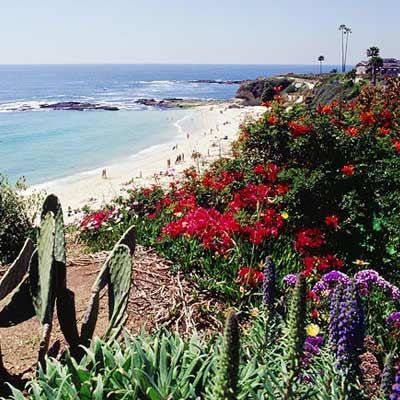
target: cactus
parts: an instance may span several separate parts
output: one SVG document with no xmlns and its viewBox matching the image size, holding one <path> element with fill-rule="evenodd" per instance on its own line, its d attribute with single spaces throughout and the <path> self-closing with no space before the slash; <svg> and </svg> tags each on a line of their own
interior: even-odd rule
<svg viewBox="0 0 400 400">
<path fill-rule="evenodd" d="M 228 315 L 226 321 L 224 333 L 224 342 L 218 366 L 213 396 L 213 399 L 218 400 L 236 400 L 238 388 L 239 363 L 240 355 L 240 330 L 236 313 L 232 310 Z"/>
<path fill-rule="evenodd" d="M 30 259 L 31 259 L 34 249 L 34 245 L 31 239 L 27 239 L 21 251 L 16 259 L 3 277 L 0 282 L 0 300 L 4 299 L 8 294 L 12 292 L 22 280 L 28 269 Z"/>
<path fill-rule="evenodd" d="M 131 276 L 131 260 L 129 247 L 123 244 L 117 244 L 113 251 L 104 264 L 92 288 L 92 295 L 89 301 L 89 304 L 82 321 L 81 334 L 80 340 L 82 344 L 87 345 L 93 334 L 96 325 L 99 305 L 99 295 L 101 290 L 108 284 L 109 288 L 109 314 L 110 322 L 106 335 L 108 335 L 113 328 L 117 328 L 121 323 L 122 317 L 127 305 L 128 295 L 130 290 Z"/>
<path fill-rule="evenodd" d="M 27 240 L 18 257 L 0 282 L 0 300 L 9 295 L 8 301 L 0 312 L 0 327 L 8 327 L 22 322 L 31 318 L 36 314 L 42 326 L 42 334 L 38 360 L 44 369 L 44 361 L 49 345 L 54 307 L 57 301 L 57 313 L 61 329 L 71 349 L 72 355 L 79 357 L 82 353 L 80 344 L 88 345 L 95 328 L 99 306 L 99 293 L 107 284 L 109 297 L 109 316 L 110 322 L 107 330 L 106 337 L 112 333 L 118 332 L 123 322 L 123 315 L 127 306 L 131 282 L 131 257 L 135 249 L 135 227 L 130 227 L 124 234 L 103 266 L 92 288 L 92 295 L 86 312 L 83 319 L 80 337 L 77 328 L 74 293 L 67 288 L 66 279 L 66 260 L 64 226 L 62 209 L 58 198 L 53 195 L 49 195 L 44 202 L 41 215 L 41 227 L 36 251 L 32 241 Z"/>
<path fill-rule="evenodd" d="M 8 327 L 19 324 L 31 318 L 35 315 L 35 311 L 32 304 L 29 286 L 28 274 L 23 279 L 15 289 L 11 292 L 9 301 L 7 303 L 0 312 L 0 327 Z"/>
</svg>

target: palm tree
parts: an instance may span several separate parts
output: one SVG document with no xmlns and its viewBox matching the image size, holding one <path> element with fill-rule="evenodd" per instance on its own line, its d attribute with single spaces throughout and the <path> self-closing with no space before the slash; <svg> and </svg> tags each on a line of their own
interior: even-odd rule
<svg viewBox="0 0 400 400">
<path fill-rule="evenodd" d="M 378 55 L 380 54 L 380 50 L 377 46 L 373 46 L 367 49 L 367 57 L 369 58 L 369 62 L 368 63 L 370 68 L 371 68 L 373 80 L 373 84 L 376 85 L 376 77 L 378 68 L 382 67 L 383 63 L 383 62 L 382 58 Z"/>
<path fill-rule="evenodd" d="M 325 59 L 323 55 L 320 55 L 318 58 L 318 60 L 320 64 L 320 76 L 322 73 L 322 64 Z"/>
<path fill-rule="evenodd" d="M 344 31 L 344 35 L 346 35 L 345 53 L 344 54 L 343 72 L 347 71 L 346 70 L 347 57 L 348 47 L 349 36 L 352 32 L 351 28 L 349 27 L 345 27 Z"/>
<path fill-rule="evenodd" d="M 345 24 L 341 24 L 339 27 L 339 31 L 341 31 L 341 62 L 342 67 L 341 68 L 343 73 L 344 71 L 344 35 L 347 28 Z"/>
</svg>

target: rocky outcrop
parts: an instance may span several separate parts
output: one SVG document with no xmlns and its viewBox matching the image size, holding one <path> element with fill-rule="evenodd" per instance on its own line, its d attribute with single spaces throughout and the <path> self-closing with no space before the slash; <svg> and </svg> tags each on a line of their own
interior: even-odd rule
<svg viewBox="0 0 400 400">
<path fill-rule="evenodd" d="M 203 79 L 201 80 L 192 80 L 188 82 L 193 83 L 198 83 L 217 84 L 224 84 L 229 85 L 236 84 L 240 84 L 246 81 L 242 80 L 217 80 L 207 79 Z"/>
<path fill-rule="evenodd" d="M 113 111 L 117 111 L 120 109 L 117 107 L 90 103 L 80 102 L 76 102 L 72 101 L 70 102 L 62 102 L 46 104 L 40 104 L 40 108 L 44 109 L 61 110 L 73 110 L 77 111 L 98 110 Z"/>
<path fill-rule="evenodd" d="M 272 100 L 275 94 L 274 88 L 280 85 L 283 92 L 287 88 L 292 84 L 292 80 L 284 78 L 278 78 L 273 77 L 269 78 L 258 78 L 255 80 L 242 82 L 236 94 L 236 98 L 244 99 L 244 104 L 249 105 L 258 105 L 262 102 Z"/>
</svg>

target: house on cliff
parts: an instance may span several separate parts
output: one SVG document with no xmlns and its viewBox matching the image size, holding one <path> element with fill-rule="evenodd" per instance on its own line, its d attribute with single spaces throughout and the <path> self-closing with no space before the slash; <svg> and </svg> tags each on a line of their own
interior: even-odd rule
<svg viewBox="0 0 400 400">
<path fill-rule="evenodd" d="M 396 76 L 400 76 L 400 60 L 392 58 L 384 58 L 382 67 L 377 68 L 377 74 L 382 77 L 389 76 L 393 77 Z M 360 78 L 371 74 L 371 68 L 368 61 L 360 61 L 356 66 L 356 75 Z"/>
</svg>

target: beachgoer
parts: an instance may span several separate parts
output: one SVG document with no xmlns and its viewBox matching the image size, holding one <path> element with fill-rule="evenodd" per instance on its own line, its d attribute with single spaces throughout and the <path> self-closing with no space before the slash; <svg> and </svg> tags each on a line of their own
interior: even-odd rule
<svg viewBox="0 0 400 400">
<path fill-rule="evenodd" d="M 169 159 L 167 159 L 167 168 L 170 168 L 171 166 L 171 160 Z"/>
<path fill-rule="evenodd" d="M 102 172 L 102 179 L 107 179 L 107 174 L 106 169 L 103 169 Z"/>
</svg>

